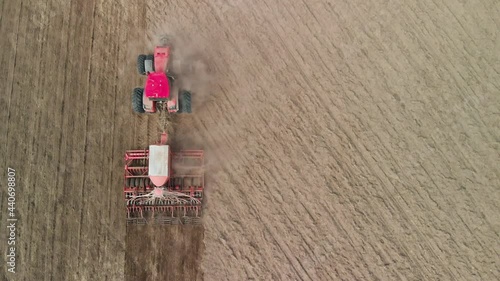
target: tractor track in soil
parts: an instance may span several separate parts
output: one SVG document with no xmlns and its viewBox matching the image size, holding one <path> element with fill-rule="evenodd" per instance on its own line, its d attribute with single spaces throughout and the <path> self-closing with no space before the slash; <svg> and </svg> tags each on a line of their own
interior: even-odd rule
<svg viewBox="0 0 500 281">
<path fill-rule="evenodd" d="M 0 270 L 1 280 L 499 280 L 500 156 L 500 68 L 497 43 L 500 7 L 495 1 L 388 1 L 226 1 L 147 1 L 141 6 L 123 1 L 22 1 L 1 2 L 0 40 L 0 100 L 2 172 L 9 166 L 17 169 L 18 255 L 16 276 Z M 158 115 L 136 115 L 130 107 L 130 92 L 145 81 L 136 73 L 135 56 L 152 49 L 156 35 L 164 32 L 178 38 L 181 65 L 203 61 L 211 72 L 194 74 L 189 79 L 210 79 L 210 85 L 194 85 L 195 114 L 172 119 L 172 140 L 177 148 L 202 148 L 206 150 L 207 186 L 203 226 L 125 226 L 122 191 L 123 150 L 144 148 L 158 140 L 161 125 Z M 6 222 L 7 195 L 1 182 L 0 221 Z M 0 228 L 0 237 L 7 237 L 6 227 Z M 0 243 L 0 251 L 6 253 L 6 243 Z"/>
</svg>

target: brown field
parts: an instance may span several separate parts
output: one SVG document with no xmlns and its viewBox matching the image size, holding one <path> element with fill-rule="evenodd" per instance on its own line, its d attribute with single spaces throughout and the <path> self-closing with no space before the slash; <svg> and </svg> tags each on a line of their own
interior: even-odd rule
<svg viewBox="0 0 500 281">
<path fill-rule="evenodd" d="M 1 178 L 0 223 L 1 280 L 433 280 L 500 280 L 500 43 L 500 4 L 499 0 L 317 1 L 245 1 L 241 0 L 171 1 L 109 1 L 14 0 L 0 2 L 0 86 Z M 140 148 L 157 139 L 158 117 L 133 115 L 130 104 L 130 91 L 144 81 L 135 71 L 136 54 L 150 50 L 159 33 L 171 33 L 176 43 L 177 71 L 194 64 L 195 71 L 186 71 L 182 84 L 195 90 L 196 114 L 175 119 L 173 143 L 179 147 L 205 148 L 207 155 L 207 196 L 203 227 L 126 227 L 122 193 L 122 156 L 125 149 Z M 17 225 L 15 274 L 7 272 L 7 167 L 16 168 L 16 205 Z"/>
</svg>

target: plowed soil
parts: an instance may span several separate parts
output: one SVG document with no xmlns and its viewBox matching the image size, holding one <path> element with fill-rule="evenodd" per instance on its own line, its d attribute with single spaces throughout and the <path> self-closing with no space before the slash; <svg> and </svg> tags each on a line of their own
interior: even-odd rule
<svg viewBox="0 0 500 281">
<path fill-rule="evenodd" d="M 496 0 L 320 1 L 118 1 L 21 0 L 0 2 L 0 127 L 1 151 L 0 250 L 3 262 L 7 251 L 7 166 L 16 169 L 16 209 L 17 223 L 15 275 L 2 265 L 0 280 L 477 280 L 500 280 L 500 2 Z M 169 33 L 175 45 L 173 69 L 180 74 L 180 85 L 194 91 L 195 114 L 176 118 L 168 125 L 176 148 L 204 148 L 207 155 L 207 194 L 203 227 L 160 226 L 126 227 L 122 192 L 123 154 L 126 149 L 142 148 L 155 141 L 161 128 L 158 116 L 138 116 L 132 112 L 129 98 L 133 88 L 142 85 L 144 78 L 136 74 L 136 54 L 151 52 L 159 35 Z"/>
</svg>

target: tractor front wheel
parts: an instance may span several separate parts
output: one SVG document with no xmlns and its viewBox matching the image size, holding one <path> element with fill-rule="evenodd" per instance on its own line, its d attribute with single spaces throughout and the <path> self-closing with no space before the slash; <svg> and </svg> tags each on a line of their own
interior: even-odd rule
<svg viewBox="0 0 500 281">
<path fill-rule="evenodd" d="M 145 67 L 145 61 L 147 57 L 147 56 L 142 54 L 138 56 L 137 60 L 137 64 L 138 72 L 140 75 L 144 75 L 146 74 Z"/>
<path fill-rule="evenodd" d="M 137 113 L 145 113 L 145 111 L 143 105 L 143 89 L 141 88 L 135 88 L 133 93 L 132 94 L 132 106 L 133 110 Z"/>
</svg>

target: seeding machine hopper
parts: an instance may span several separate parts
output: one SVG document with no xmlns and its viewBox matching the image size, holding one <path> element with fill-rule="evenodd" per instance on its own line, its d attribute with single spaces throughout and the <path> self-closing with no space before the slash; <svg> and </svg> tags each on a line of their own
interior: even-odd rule
<svg viewBox="0 0 500 281">
<path fill-rule="evenodd" d="M 165 44 L 156 47 L 153 55 L 146 55 L 142 54 L 137 57 L 137 65 L 139 74 L 148 76 L 143 88 L 135 88 L 132 94 L 132 107 L 135 112 L 140 113 L 153 113 L 161 111 L 167 111 L 170 113 L 191 113 L 191 92 L 184 90 L 176 92 L 172 90 L 175 79 L 168 69 L 170 53 L 171 48 Z"/>
<path fill-rule="evenodd" d="M 204 154 L 202 150 L 184 150 L 172 153 L 171 148 L 167 143 L 167 134 L 163 132 L 159 143 L 150 146 L 144 150 L 128 150 L 125 154 L 124 194 L 127 212 L 127 224 L 144 224 L 148 223 L 163 224 L 200 224 L 204 186 Z"/>
</svg>

